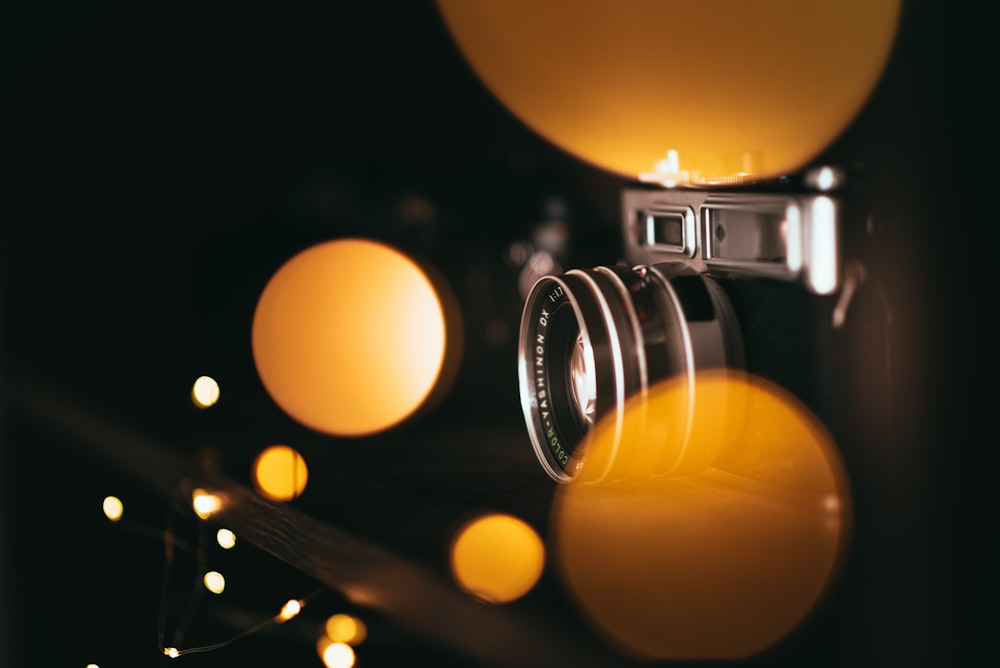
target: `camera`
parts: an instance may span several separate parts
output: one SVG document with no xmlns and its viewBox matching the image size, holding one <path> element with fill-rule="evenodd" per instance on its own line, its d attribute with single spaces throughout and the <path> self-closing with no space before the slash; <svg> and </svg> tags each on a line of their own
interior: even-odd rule
<svg viewBox="0 0 1000 668">
<path fill-rule="evenodd" d="M 889 285 L 893 266 L 883 237 L 895 227 L 865 187 L 865 176 L 825 165 L 763 183 L 717 187 L 653 187 L 640 183 L 624 188 L 621 201 L 622 260 L 538 278 L 525 299 L 520 326 L 518 360 L 520 401 L 528 434 L 541 467 L 554 481 L 569 482 L 583 462 L 577 450 L 600 419 L 617 413 L 619 421 L 625 401 L 670 378 L 687 383 L 696 394 L 695 375 L 709 369 L 737 369 L 780 386 L 800 400 L 826 425 L 835 439 L 863 451 L 862 441 L 884 436 L 889 424 L 888 391 L 888 331 L 892 316 Z"/>
</svg>

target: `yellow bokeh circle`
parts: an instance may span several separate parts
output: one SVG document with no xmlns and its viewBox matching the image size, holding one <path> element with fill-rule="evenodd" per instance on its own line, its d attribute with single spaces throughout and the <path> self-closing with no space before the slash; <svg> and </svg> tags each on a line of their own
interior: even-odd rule
<svg viewBox="0 0 1000 668">
<path fill-rule="evenodd" d="M 831 143 L 857 115 L 878 82 L 894 45 L 902 0 L 840 0 L 836 2 L 691 0 L 549 1 L 437 0 L 448 29 L 473 70 L 504 106 L 546 139 L 583 160 L 634 179 L 662 171 L 667 161 L 677 183 L 715 184 L 760 179 L 797 170 Z"/>
<path fill-rule="evenodd" d="M 327 637 L 333 642 L 339 642 L 354 645 L 360 644 L 365 638 L 367 634 L 367 629 L 365 624 L 358 618 L 348 614 L 342 613 L 338 613 L 330 616 L 326 621 L 324 626 Z"/>
<path fill-rule="evenodd" d="M 364 239 L 341 239 L 317 244 L 295 255 L 272 276 L 258 300 L 252 325 L 252 350 L 257 371 L 269 395 L 292 418 L 314 430 L 338 436 L 361 436 L 385 430 L 412 415 L 430 395 L 443 367 L 446 339 L 445 315 L 437 291 L 425 272 L 410 257 L 384 244 Z"/>
<path fill-rule="evenodd" d="M 533 528 L 522 520 L 506 514 L 490 514 L 476 519 L 465 525 L 456 536 L 451 548 L 451 566 L 454 579 L 463 590 L 481 600 L 492 603 L 506 603 L 522 597 L 535 585 L 542 573 L 545 560 L 545 550 L 542 541 Z"/>
<path fill-rule="evenodd" d="M 308 481 L 308 468 L 304 459 L 298 451 L 286 445 L 273 445 L 266 448 L 255 458 L 252 468 L 252 479 L 256 489 L 262 495 L 272 500 L 282 502 L 290 501 L 303 493 Z"/>
</svg>

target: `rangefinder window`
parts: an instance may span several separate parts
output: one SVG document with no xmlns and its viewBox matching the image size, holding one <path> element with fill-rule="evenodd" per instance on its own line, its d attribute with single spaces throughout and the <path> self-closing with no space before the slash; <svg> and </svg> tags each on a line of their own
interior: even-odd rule
<svg viewBox="0 0 1000 668">
<path fill-rule="evenodd" d="M 695 232 L 695 212 L 689 208 L 641 210 L 636 211 L 636 221 L 637 241 L 639 245 L 654 248 L 658 251 L 691 257 L 696 249 Z"/>
</svg>

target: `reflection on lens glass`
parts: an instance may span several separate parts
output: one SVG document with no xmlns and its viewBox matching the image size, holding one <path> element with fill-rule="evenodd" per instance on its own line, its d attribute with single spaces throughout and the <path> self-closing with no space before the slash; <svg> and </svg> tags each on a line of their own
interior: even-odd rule
<svg viewBox="0 0 1000 668">
<path fill-rule="evenodd" d="M 314 245 L 291 258 L 271 277 L 260 297 L 253 317 L 252 344 L 254 361 L 262 382 L 271 397 L 288 415 L 310 428 L 333 435 L 358 436 L 382 431 L 409 417 L 429 399 L 444 371 L 446 335 L 456 330 L 445 322 L 444 296 L 427 273 L 410 258 L 387 245 L 360 239 L 342 239 Z"/>
<path fill-rule="evenodd" d="M 596 379 L 594 367 L 593 352 L 589 344 L 582 336 L 578 336 L 575 344 L 572 349 L 569 369 L 570 373 L 569 386 L 572 392 L 575 406 L 582 422 L 589 425 L 593 423 L 596 404 Z"/>
<path fill-rule="evenodd" d="M 593 627 L 628 654 L 650 659 L 743 659 L 779 643 L 813 611 L 835 576 L 849 532 L 850 504 L 843 468 L 829 434 L 808 410 L 784 391 L 760 379 L 729 371 L 706 371 L 696 375 L 697 406 L 686 408 L 690 388 L 684 382 L 665 381 L 651 389 L 647 396 L 628 400 L 621 423 L 612 414 L 600 420 L 577 456 L 605 458 L 616 432 L 619 438 L 612 475 L 588 476 L 586 462 L 576 478 L 558 487 L 552 513 L 555 565 L 567 589 Z M 687 430 L 676 426 L 681 417 L 687 418 Z"/>
</svg>

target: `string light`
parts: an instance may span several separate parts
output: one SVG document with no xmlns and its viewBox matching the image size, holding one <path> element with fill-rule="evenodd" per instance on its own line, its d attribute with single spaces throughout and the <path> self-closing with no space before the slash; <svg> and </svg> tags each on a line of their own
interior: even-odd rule
<svg viewBox="0 0 1000 668">
<path fill-rule="evenodd" d="M 193 385 L 192 390 L 192 400 L 195 405 L 200 408 L 207 408 L 214 405 L 218 400 L 220 396 L 220 389 L 218 383 L 212 378 L 208 376 L 199 376 Z"/>
<path fill-rule="evenodd" d="M 327 668 L 350 668 L 355 665 L 356 656 L 352 647 L 346 643 L 336 642 L 332 642 L 322 651 L 322 659 Z"/>
<path fill-rule="evenodd" d="M 295 617 L 301 612 L 303 605 L 302 601 L 295 599 L 291 599 L 286 602 L 279 613 L 276 617 L 276 621 L 279 623 L 283 623 Z"/>
<path fill-rule="evenodd" d="M 259 632 L 266 627 L 283 623 L 297 616 L 307 601 L 311 600 L 323 592 L 324 588 L 320 588 L 300 599 L 291 599 L 284 604 L 281 610 L 277 615 L 263 620 L 259 623 L 239 633 L 224 641 L 213 644 L 182 649 L 174 647 L 160 647 L 163 653 L 172 658 L 194 653 L 202 653 L 221 649 L 241 639 Z"/>
<path fill-rule="evenodd" d="M 154 539 L 161 542 L 165 540 L 164 530 L 151 526 L 128 520 L 123 517 L 123 502 L 115 496 L 107 496 L 103 502 L 103 510 L 105 515 L 121 530 L 127 531 L 144 537 Z M 172 536 L 171 540 L 174 547 L 186 551 L 191 551 L 191 547 L 185 540 Z"/>
<path fill-rule="evenodd" d="M 217 542 L 223 549 L 232 549 L 235 545 L 236 539 L 235 535 L 230 529 L 220 528 L 217 532 L 216 536 Z"/>
<path fill-rule="evenodd" d="M 205 524 L 198 522 L 198 542 L 196 546 L 188 543 L 177 535 L 174 528 L 176 506 L 167 509 L 165 523 L 162 531 L 152 527 L 134 526 L 130 523 L 121 521 L 124 505 L 117 496 L 109 495 L 103 498 L 102 508 L 106 517 L 120 527 L 138 532 L 147 537 L 152 537 L 162 541 L 164 552 L 157 631 L 157 648 L 166 657 L 175 659 L 187 654 L 208 652 L 221 649 L 241 639 L 259 632 L 267 627 L 286 623 L 299 615 L 307 603 L 326 590 L 322 586 L 304 597 L 288 599 L 276 614 L 262 618 L 260 622 L 220 642 L 185 648 L 180 643 L 197 610 L 198 593 L 205 589 L 220 595 L 226 588 L 225 578 L 218 570 L 207 570 L 207 543 L 210 538 Z M 200 583 L 203 587 L 196 586 L 185 611 L 171 633 L 167 634 L 167 601 L 172 598 L 168 594 L 177 548 L 192 553 L 196 560 L 195 584 Z M 191 493 L 189 506 L 199 519 L 208 520 L 224 507 L 224 497 L 202 488 L 196 488 Z M 219 528 L 214 533 L 215 540 L 223 550 L 235 547 L 236 535 L 231 529 Z M 354 666 L 353 650 L 348 647 L 348 652 L 333 650 L 334 665 L 342 667 Z M 98 668 L 97 664 L 91 663 L 85 668 Z"/>
<path fill-rule="evenodd" d="M 206 589 L 215 594 L 221 594 L 225 588 L 225 579 L 223 575 L 217 571 L 209 571 L 204 576 L 203 581 Z"/>
<path fill-rule="evenodd" d="M 158 649 L 166 657 L 177 658 L 186 654 L 207 652 L 223 648 L 243 638 L 256 633 L 267 627 L 284 623 L 298 616 L 307 603 L 323 592 L 326 588 L 320 587 L 306 596 L 287 600 L 277 614 L 263 619 L 257 624 L 221 642 L 206 645 L 184 648 L 165 643 L 167 614 L 166 607 L 171 571 L 174 565 L 175 548 L 180 548 L 194 553 L 197 561 L 196 581 L 200 579 L 205 588 L 217 594 L 225 590 L 225 577 L 217 571 L 206 569 L 206 532 L 203 524 L 199 524 L 199 543 L 194 549 L 176 535 L 173 525 L 174 514 L 168 510 L 164 528 L 160 533 L 147 527 L 142 533 L 147 536 L 155 536 L 162 541 L 164 548 L 164 558 L 161 582 L 160 609 L 158 623 Z M 219 497 L 202 489 L 195 489 L 192 495 L 192 507 L 200 519 L 206 519 L 223 505 Z M 191 600 L 186 613 L 172 634 L 175 643 L 182 637 L 193 616 L 195 605 Z M 229 549 L 235 545 L 235 535 L 231 530 L 222 528 L 216 531 L 216 540 L 223 549 Z M 116 509 L 122 506 L 117 497 L 107 496 L 104 501 L 105 514 L 111 519 L 121 515 Z M 87 668 L 98 668 L 97 664 L 88 664 Z"/>
<path fill-rule="evenodd" d="M 107 518 L 113 522 L 116 522 L 121 519 L 123 512 L 123 505 L 120 499 L 114 496 L 108 495 L 103 502 L 103 511 Z"/>
<path fill-rule="evenodd" d="M 221 500 L 218 496 L 205 491 L 204 489 L 198 488 L 192 494 L 192 506 L 196 515 L 202 519 L 208 519 L 221 508 Z"/>
</svg>

